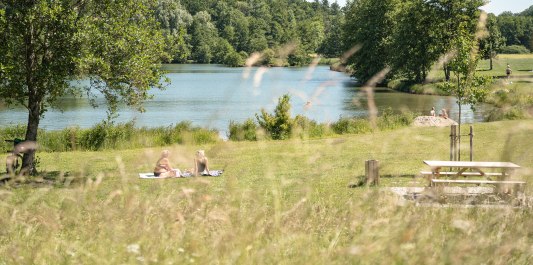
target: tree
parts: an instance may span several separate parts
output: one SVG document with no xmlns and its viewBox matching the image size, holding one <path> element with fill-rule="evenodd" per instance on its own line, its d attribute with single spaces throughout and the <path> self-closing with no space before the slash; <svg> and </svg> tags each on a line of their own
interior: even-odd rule
<svg viewBox="0 0 533 265">
<path fill-rule="evenodd" d="M 434 32 L 434 36 L 433 37 L 438 45 L 439 54 L 446 55 L 454 48 L 452 44 L 459 35 L 457 34 L 462 30 L 467 30 L 470 35 L 475 35 L 481 10 L 479 8 L 485 4 L 485 0 L 429 0 L 425 2 L 435 15 L 434 19 L 430 25 L 438 28 L 439 30 Z M 446 81 L 450 81 L 450 69 L 447 63 L 444 63 L 443 68 Z"/>
<path fill-rule="evenodd" d="M 497 17 L 493 14 L 489 14 L 487 18 L 486 26 L 487 30 L 487 34 L 486 37 L 481 39 L 479 45 L 480 53 L 483 59 L 489 59 L 490 63 L 489 70 L 493 70 L 493 58 L 495 58 L 499 51 L 503 46 L 506 40 L 502 36 L 497 25 Z"/>
<path fill-rule="evenodd" d="M 110 115 L 115 112 L 120 102 L 135 106 L 142 111 L 142 101 L 149 97 L 148 90 L 153 87 L 162 87 L 161 81 L 160 61 L 165 55 L 163 37 L 153 16 L 154 1 L 142 0 L 105 1 L 101 0 L 82 1 L 62 0 L 6 0 L 0 8 L 0 60 L 3 69 L 0 76 L 0 96 L 7 104 L 20 104 L 28 109 L 28 119 L 25 140 L 37 141 L 39 124 L 41 118 L 57 99 L 73 90 L 69 81 L 77 77 L 90 79 L 90 85 L 87 89 L 87 93 L 94 96 L 94 90 L 102 94 L 107 101 Z M 24 154 L 22 167 L 26 171 L 33 171 L 35 150 Z"/>
<path fill-rule="evenodd" d="M 347 60 L 347 64 L 353 68 L 353 76 L 357 78 L 358 82 L 365 83 L 378 73 L 388 66 L 391 52 L 390 47 L 392 32 L 395 23 L 393 14 L 397 8 L 398 0 L 385 0 L 381 1 L 367 0 L 360 0 L 348 5 L 346 13 L 346 22 L 344 28 L 344 36 L 345 50 L 349 50 L 356 45 L 360 45 L 361 49 Z"/>
<path fill-rule="evenodd" d="M 322 21 L 318 19 L 303 21 L 298 25 L 299 30 L 298 31 L 300 35 L 299 38 L 301 41 L 302 48 L 309 53 L 315 53 L 324 39 L 324 26 Z"/>
<path fill-rule="evenodd" d="M 344 50 L 344 46 L 342 38 L 342 25 L 344 22 L 344 17 L 340 13 L 337 15 L 333 15 L 329 17 L 328 23 L 325 28 L 325 37 L 318 50 L 319 53 L 327 57 L 340 57 Z"/>
<path fill-rule="evenodd" d="M 395 52 L 391 52 L 391 67 L 397 77 L 405 77 L 409 82 L 420 83 L 425 81 L 431 67 L 438 59 L 441 54 L 437 40 L 434 36 L 440 29 L 432 25 L 435 18 L 436 14 L 424 0 L 407 0 L 399 6 L 399 11 L 396 17 L 397 25 L 393 32 L 391 48 Z"/>
<path fill-rule="evenodd" d="M 213 52 L 212 47 L 216 46 L 216 41 L 218 38 L 218 34 L 217 29 L 212 22 L 210 14 L 206 11 L 199 11 L 193 18 L 192 31 L 192 39 L 191 43 L 193 47 L 192 57 L 196 62 L 201 63 L 210 63 L 213 57 Z"/>
<path fill-rule="evenodd" d="M 193 19 L 191 15 L 183 8 L 178 0 L 158 0 L 158 4 L 155 10 L 157 22 L 159 22 L 165 37 L 165 42 L 166 52 L 170 54 L 174 62 L 185 62 L 190 55 L 190 48 L 186 42 L 187 28 L 191 26 Z"/>
<path fill-rule="evenodd" d="M 483 102 L 488 92 L 486 85 L 491 82 L 489 77 L 480 77 L 476 75 L 476 68 L 480 57 L 477 48 L 477 39 L 475 34 L 471 34 L 467 24 L 461 24 L 459 28 L 458 34 L 451 44 L 453 48 L 454 55 L 447 65 L 454 76 L 455 80 L 445 83 L 440 87 L 445 91 L 456 97 L 459 108 L 459 127 L 457 127 L 461 136 L 461 105 L 468 104 L 473 110 L 478 102 Z M 460 135 L 459 137 L 459 151 L 460 149 Z"/>
<path fill-rule="evenodd" d="M 503 12 L 498 18 L 498 26 L 501 33 L 504 38 L 505 38 L 507 46 L 516 45 L 522 45 L 529 49 L 529 50 L 533 50 L 533 16 L 526 16 L 514 15 L 509 12 Z"/>
</svg>

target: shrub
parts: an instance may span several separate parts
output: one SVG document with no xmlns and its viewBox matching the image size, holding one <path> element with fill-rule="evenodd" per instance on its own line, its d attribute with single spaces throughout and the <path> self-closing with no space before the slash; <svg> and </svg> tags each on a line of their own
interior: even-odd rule
<svg viewBox="0 0 533 265">
<path fill-rule="evenodd" d="M 332 123 L 331 127 L 335 133 L 340 134 L 350 134 L 367 133 L 372 131 L 372 128 L 370 123 L 367 119 L 349 118 L 342 117 L 336 122 Z"/>
<path fill-rule="evenodd" d="M 262 62 L 263 65 L 274 65 L 275 63 L 275 51 L 269 48 L 263 51 Z"/>
<path fill-rule="evenodd" d="M 244 59 L 241 56 L 238 52 L 234 51 L 231 52 L 225 56 L 224 60 L 224 64 L 227 66 L 234 67 L 239 67 L 244 65 L 245 63 Z"/>
<path fill-rule="evenodd" d="M 533 107 L 533 97 L 529 95 L 525 95 L 521 93 L 515 88 L 509 88 L 511 89 L 497 90 L 490 94 L 487 99 L 487 103 L 491 103 L 494 107 L 487 114 L 485 118 L 486 121 L 511 120 L 522 119 L 531 117 L 527 110 Z"/>
<path fill-rule="evenodd" d="M 229 125 L 229 134 L 228 138 L 233 141 L 245 141 L 243 140 L 252 141 L 257 141 L 257 133 L 258 127 L 256 123 L 255 123 L 253 119 L 248 119 L 241 124 L 237 122 L 231 121 Z"/>
<path fill-rule="evenodd" d="M 384 110 L 381 116 L 378 117 L 377 121 L 377 125 L 380 130 L 384 130 L 393 129 L 409 126 L 413 121 L 415 114 L 411 112 L 407 112 L 399 114 L 395 114 L 390 106 Z"/>
<path fill-rule="evenodd" d="M 288 62 L 290 66 L 299 66 L 306 65 L 310 64 L 312 58 L 308 55 L 306 51 L 299 47 L 297 47 L 295 51 L 288 56 Z"/>
<path fill-rule="evenodd" d="M 80 147 L 86 150 L 98 150 L 102 148 L 104 144 L 105 139 L 107 135 L 107 126 L 108 126 L 106 122 L 102 122 L 97 124 L 91 128 L 82 132 L 79 142 Z"/>
<path fill-rule="evenodd" d="M 297 115 L 293 121 L 293 125 L 292 132 L 293 137 L 298 137 L 303 139 L 306 138 L 317 138 L 326 136 L 331 134 L 331 131 L 328 125 L 324 124 L 320 124 L 313 120 L 311 120 L 305 116 Z"/>
<path fill-rule="evenodd" d="M 268 113 L 262 108 L 260 117 L 257 113 L 256 118 L 260 126 L 269 134 L 272 139 L 277 140 L 281 140 L 290 138 L 292 127 L 292 120 L 290 116 L 290 110 L 291 106 L 289 100 L 290 102 L 290 97 L 287 93 L 278 99 L 278 105 L 277 105 L 273 115 Z"/>
<path fill-rule="evenodd" d="M 506 46 L 501 49 L 500 53 L 503 54 L 529 54 L 531 51 L 526 48 L 525 46 L 521 45 L 509 45 L 511 46 Z"/>
</svg>

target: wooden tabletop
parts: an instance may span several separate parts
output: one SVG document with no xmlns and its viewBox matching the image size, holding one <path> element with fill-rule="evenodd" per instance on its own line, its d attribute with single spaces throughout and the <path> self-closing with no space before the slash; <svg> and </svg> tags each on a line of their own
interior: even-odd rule
<svg viewBox="0 0 533 265">
<path fill-rule="evenodd" d="M 427 165 L 433 168 L 442 167 L 447 167 L 470 168 L 507 168 L 511 169 L 516 168 L 520 168 L 520 166 L 510 162 L 490 162 L 468 161 L 432 161 L 424 160 L 423 162 Z"/>
</svg>

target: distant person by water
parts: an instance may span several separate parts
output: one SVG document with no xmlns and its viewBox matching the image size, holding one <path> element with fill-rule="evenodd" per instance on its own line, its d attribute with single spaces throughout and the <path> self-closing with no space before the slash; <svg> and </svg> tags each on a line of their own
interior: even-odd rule
<svg viewBox="0 0 533 265">
<path fill-rule="evenodd" d="M 435 117 L 436 116 L 435 107 L 432 107 L 431 111 L 430 112 L 430 116 Z"/>
<path fill-rule="evenodd" d="M 511 68 L 509 64 L 507 64 L 506 70 L 506 74 L 508 81 L 510 78 L 510 74 L 511 76 L 512 72 Z"/>
<path fill-rule="evenodd" d="M 448 117 L 448 115 L 446 109 L 442 109 L 440 114 L 439 116 L 445 119 L 449 118 Z"/>
</svg>

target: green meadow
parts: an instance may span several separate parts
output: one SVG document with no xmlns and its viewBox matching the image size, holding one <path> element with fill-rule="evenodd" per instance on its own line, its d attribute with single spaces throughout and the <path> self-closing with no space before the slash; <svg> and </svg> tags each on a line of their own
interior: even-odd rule
<svg viewBox="0 0 533 265">
<path fill-rule="evenodd" d="M 533 54 L 499 54 L 493 61 L 493 69 L 489 71 L 490 67 L 490 64 L 489 60 L 483 60 L 479 63 L 477 68 L 478 72 L 484 75 L 488 75 L 503 78 L 507 76 L 505 70 L 508 63 L 512 70 L 511 78 L 526 78 L 533 79 Z"/>
<path fill-rule="evenodd" d="M 415 177 L 420 170 L 427 170 L 422 160 L 449 160 L 449 128 L 406 128 L 364 134 L 335 136 L 330 138 L 248 142 L 220 142 L 205 144 L 180 144 L 155 148 L 119 149 L 98 151 L 38 152 L 41 176 L 9 183 L 0 188 L 0 264 L 529 264 L 533 257 L 533 202 L 529 196 L 521 206 L 506 203 L 489 206 L 454 204 L 419 204 L 411 200 L 404 200 L 391 192 L 389 187 L 420 187 L 428 185 L 425 179 Z M 525 193 L 531 197 L 533 170 L 533 120 L 474 123 L 474 159 L 478 161 L 511 161 L 522 166 L 515 178 L 528 181 Z M 173 165 L 182 169 L 191 168 L 194 150 L 205 149 L 213 169 L 224 169 L 223 176 L 170 179 L 138 179 L 138 172 L 151 172 L 162 149 L 170 149 Z M 364 160 L 379 159 L 381 185 L 369 187 L 356 185 L 364 174 Z M 468 158 L 468 142 L 463 140 L 463 161 Z"/>
</svg>

